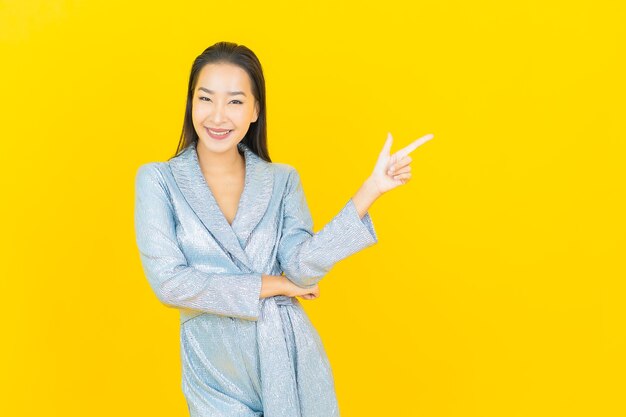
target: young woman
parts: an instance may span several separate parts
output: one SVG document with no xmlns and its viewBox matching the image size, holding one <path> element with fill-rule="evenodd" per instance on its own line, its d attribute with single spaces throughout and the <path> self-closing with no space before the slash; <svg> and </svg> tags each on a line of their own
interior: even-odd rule
<svg viewBox="0 0 626 417">
<path fill-rule="evenodd" d="M 319 297 L 318 283 L 334 264 L 378 241 L 368 209 L 379 196 L 410 180 L 410 152 L 433 137 L 428 134 L 390 156 L 392 137 L 388 136 L 371 175 L 331 221 L 316 234 L 297 169 L 287 164 L 271 162 L 267 149 L 265 84 L 261 65 L 253 52 L 244 46 L 228 42 L 220 42 L 208 48 L 195 59 L 190 74 L 183 131 L 176 154 L 166 162 L 151 162 L 140 166 L 136 174 L 135 233 L 143 268 L 152 289 L 161 302 L 180 311 L 180 332 L 182 368 L 182 389 L 192 417 L 328 417 L 339 416 L 332 372 L 320 338 L 297 298 L 312 299 Z"/>
</svg>

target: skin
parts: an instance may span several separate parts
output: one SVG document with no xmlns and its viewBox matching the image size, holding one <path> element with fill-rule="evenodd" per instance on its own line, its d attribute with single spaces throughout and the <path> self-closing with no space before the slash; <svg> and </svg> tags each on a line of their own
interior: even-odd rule
<svg viewBox="0 0 626 417">
<path fill-rule="evenodd" d="M 193 97 L 192 115 L 194 127 L 199 137 L 197 152 L 202 173 L 225 217 L 230 224 L 235 217 L 245 180 L 245 159 L 238 151 L 237 144 L 242 140 L 249 128 L 258 118 L 259 105 L 252 93 L 251 81 L 245 70 L 235 65 L 225 63 L 208 64 L 200 71 Z M 391 155 L 390 151 L 393 139 L 389 132 L 372 172 L 352 198 L 361 219 L 376 200 L 385 193 L 409 182 L 411 178 L 410 153 L 423 144 L 433 138 L 432 134 L 424 135 Z M 278 295 L 299 296 L 304 299 L 311 300 L 319 297 L 319 285 L 307 288 L 298 287 L 284 275 L 275 276 L 263 274 L 260 298 Z M 210 137 L 205 128 L 228 129 L 233 131 L 227 139 L 217 140 Z M 233 96 L 227 92 L 244 92 Z M 212 94 L 201 89 L 211 90 Z"/>
</svg>

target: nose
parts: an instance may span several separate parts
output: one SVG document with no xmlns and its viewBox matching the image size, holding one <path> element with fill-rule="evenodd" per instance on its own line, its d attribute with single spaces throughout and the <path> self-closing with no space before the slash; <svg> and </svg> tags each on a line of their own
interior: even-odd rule
<svg viewBox="0 0 626 417">
<path fill-rule="evenodd" d="M 212 110 L 210 114 L 210 121 L 211 119 L 213 125 L 217 127 L 220 125 L 225 118 L 225 109 L 223 104 L 218 103 L 213 106 L 212 105 Z"/>
</svg>

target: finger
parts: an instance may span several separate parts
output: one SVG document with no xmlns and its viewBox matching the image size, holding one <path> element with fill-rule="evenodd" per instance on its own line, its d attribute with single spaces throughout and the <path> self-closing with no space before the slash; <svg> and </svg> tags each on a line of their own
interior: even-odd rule
<svg viewBox="0 0 626 417">
<path fill-rule="evenodd" d="M 392 136 L 390 132 L 388 132 L 387 138 L 384 145 L 382 150 L 381 151 L 381 155 L 385 155 L 386 156 L 390 154 L 390 150 L 392 145 L 393 140 Z"/>
<path fill-rule="evenodd" d="M 394 160 L 390 165 L 388 172 L 391 174 L 406 166 L 412 161 L 411 157 L 408 155 L 397 161 L 396 162 L 394 157 Z"/>
<path fill-rule="evenodd" d="M 395 175 L 394 174 L 393 179 L 399 181 L 403 181 L 403 183 L 407 181 L 411 178 L 411 173 L 405 173 L 401 174 Z"/>
<path fill-rule="evenodd" d="M 420 146 L 426 142 L 432 139 L 434 136 L 433 134 L 428 134 L 414 141 L 410 144 L 397 152 L 398 153 L 400 158 L 407 155 Z"/>
<path fill-rule="evenodd" d="M 390 167 L 391 167 L 398 163 L 402 158 L 401 154 L 400 156 L 397 152 L 395 153 L 389 157 L 389 159 L 387 162 L 387 166 Z"/>
<path fill-rule="evenodd" d="M 409 165 L 406 166 L 402 167 L 389 173 L 390 176 L 394 176 L 400 174 L 406 173 L 411 171 L 412 167 Z"/>
</svg>

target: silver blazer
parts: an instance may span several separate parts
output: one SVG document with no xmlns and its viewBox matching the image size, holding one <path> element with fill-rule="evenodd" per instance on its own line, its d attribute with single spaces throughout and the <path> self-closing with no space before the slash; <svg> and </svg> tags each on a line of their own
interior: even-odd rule
<svg viewBox="0 0 626 417">
<path fill-rule="evenodd" d="M 302 287 L 312 286 L 323 278 L 335 263 L 377 242 L 377 237 L 369 212 L 361 219 L 351 198 L 338 213 L 317 234 L 312 231 L 313 223 L 298 172 L 291 165 L 265 162 L 241 141 L 237 148 L 245 158 L 245 182 L 235 219 L 231 226 L 226 220 L 202 174 L 195 144 L 167 162 L 152 162 L 141 165 L 136 173 L 134 223 L 141 264 L 151 288 L 160 302 L 180 311 L 180 349 L 182 365 L 182 389 L 191 416 L 222 417 L 328 417 L 339 416 L 332 371 L 320 338 L 297 298 L 284 296 L 259 298 L 262 274 L 279 275 L 283 272 L 292 281 Z"/>
</svg>

